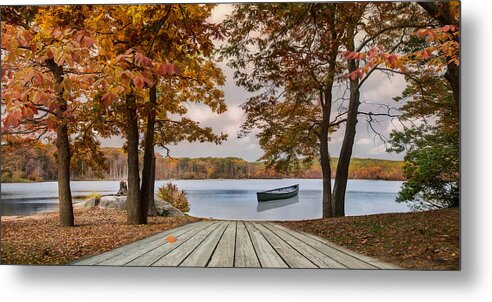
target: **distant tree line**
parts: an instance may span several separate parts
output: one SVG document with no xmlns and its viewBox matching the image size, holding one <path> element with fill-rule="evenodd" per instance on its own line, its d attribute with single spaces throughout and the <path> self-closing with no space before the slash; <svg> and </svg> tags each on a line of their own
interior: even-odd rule
<svg viewBox="0 0 492 302">
<path fill-rule="evenodd" d="M 188 158 L 167 158 L 156 152 L 156 179 L 205 179 L 284 178 L 288 177 L 295 178 L 321 178 L 322 174 L 319 162 L 315 160 L 310 166 L 301 167 L 297 172 L 287 173 L 277 171 L 272 167 L 267 167 L 263 162 L 249 162 L 243 159 L 235 157 L 218 158 L 214 157 Z M 36 142 L 30 144 L 11 144 L 3 146 L 2 155 L 3 155 L 2 182 L 55 181 L 57 168 L 56 149 L 53 145 Z M 71 165 L 71 176 L 72 180 L 127 179 L 127 156 L 122 148 L 101 148 L 103 156 L 101 170 L 96 170 L 83 159 L 73 157 Z M 398 161 L 367 159 L 353 159 L 349 172 L 349 178 L 357 179 L 403 180 L 403 163 Z M 332 162 L 334 175 L 336 171 L 337 159 Z M 139 161 L 143 160 L 142 154 Z"/>
</svg>

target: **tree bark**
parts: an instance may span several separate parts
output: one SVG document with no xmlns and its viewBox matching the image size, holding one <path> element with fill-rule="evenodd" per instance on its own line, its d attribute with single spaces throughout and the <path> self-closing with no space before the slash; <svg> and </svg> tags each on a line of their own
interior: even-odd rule
<svg viewBox="0 0 492 302">
<path fill-rule="evenodd" d="M 328 142 L 329 138 L 329 127 L 331 111 L 331 99 L 326 95 L 324 99 L 323 112 L 323 121 L 321 126 L 319 139 L 320 141 L 320 161 L 322 170 L 323 184 L 323 195 L 322 199 L 323 217 L 324 218 L 332 217 L 333 212 L 332 206 L 331 183 L 331 164 L 330 159 Z M 320 99 L 323 99 L 323 93 L 320 93 Z M 331 97 L 331 90 L 330 92 L 329 92 Z M 328 103 L 326 102 L 330 99 Z"/>
<path fill-rule="evenodd" d="M 58 153 L 58 184 L 59 206 L 60 225 L 64 226 L 74 226 L 74 219 L 70 183 L 70 151 L 68 129 L 67 123 L 63 121 L 60 121 L 57 126 L 56 132 L 57 134 L 56 145 Z"/>
<path fill-rule="evenodd" d="M 126 107 L 127 129 L 128 175 L 127 213 L 127 222 L 130 224 L 142 224 L 146 222 L 143 219 L 140 197 L 139 161 L 138 154 L 139 133 L 138 132 L 138 122 L 136 108 L 136 101 L 134 93 L 126 94 Z"/>
<path fill-rule="evenodd" d="M 57 65 L 53 59 L 50 59 L 45 61 L 48 68 L 52 73 L 54 78 L 57 92 L 57 100 L 59 107 L 59 112 L 55 114 L 57 118 L 56 133 L 56 144 L 58 155 L 58 171 L 57 175 L 59 203 L 59 217 L 61 226 L 74 226 L 74 218 L 70 182 L 70 162 L 71 158 L 69 141 L 68 126 L 68 122 L 65 116 L 67 109 L 67 101 L 63 98 L 64 88 L 59 89 L 61 83 L 62 83 L 64 74 L 63 67 Z"/>
<path fill-rule="evenodd" d="M 154 185 L 149 186 L 149 195 L 148 193 L 149 199 L 149 206 L 148 213 L 153 216 L 157 215 L 157 211 L 154 198 L 155 194 L 155 188 L 156 168 L 156 158 L 154 153 L 153 155 L 152 165 L 151 174 L 151 183 Z"/>
<path fill-rule="evenodd" d="M 345 197 L 349 171 L 350 163 L 352 155 L 354 142 L 356 134 L 356 127 L 358 120 L 358 110 L 360 102 L 359 78 L 355 78 L 354 80 L 350 80 L 349 89 L 350 87 L 350 97 L 345 130 L 344 137 L 337 166 L 334 186 L 333 191 L 333 201 L 334 205 L 333 212 L 333 216 L 337 217 L 341 216 L 345 216 Z M 355 33 L 355 28 L 353 27 L 348 31 L 351 33 L 351 37 L 347 37 L 349 42 L 347 46 L 348 51 L 355 51 L 354 37 Z M 348 69 L 349 73 L 355 71 L 358 67 L 355 59 L 348 60 Z"/>
<path fill-rule="evenodd" d="M 145 135 L 143 167 L 142 174 L 142 185 L 140 195 L 142 209 L 143 221 L 147 222 L 147 216 L 150 208 L 155 210 L 154 195 L 154 184 L 155 182 L 153 176 L 155 167 L 153 163 L 154 161 L 154 130 L 156 114 L 155 109 L 156 111 L 157 91 L 155 84 L 149 91 L 149 106 L 147 116 L 147 123 Z"/>
</svg>

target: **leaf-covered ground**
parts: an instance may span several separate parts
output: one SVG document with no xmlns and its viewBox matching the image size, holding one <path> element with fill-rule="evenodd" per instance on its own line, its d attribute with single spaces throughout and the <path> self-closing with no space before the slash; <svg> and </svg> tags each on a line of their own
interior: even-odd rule
<svg viewBox="0 0 492 302">
<path fill-rule="evenodd" d="M 126 225 L 126 212 L 112 209 L 102 209 L 96 208 L 86 208 L 74 209 L 76 227 L 60 227 L 58 221 L 58 213 L 54 212 L 16 218 L 2 217 L 1 228 L 1 264 L 62 264 L 70 262 L 79 258 L 101 253 L 117 247 L 187 223 L 196 221 L 200 219 L 187 216 L 183 217 L 149 217 L 148 225 Z"/>
<path fill-rule="evenodd" d="M 337 244 L 348 248 L 352 250 L 405 268 L 421 270 L 460 270 L 459 257 L 460 253 L 459 244 L 460 231 L 459 216 L 459 209 L 440 210 L 421 212 L 346 217 L 290 222 L 278 222 L 283 225 L 294 230 L 303 231 L 323 237 Z"/>
</svg>

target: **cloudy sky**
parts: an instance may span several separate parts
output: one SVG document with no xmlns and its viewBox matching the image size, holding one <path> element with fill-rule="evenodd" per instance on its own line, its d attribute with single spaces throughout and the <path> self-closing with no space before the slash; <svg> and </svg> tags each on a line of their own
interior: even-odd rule
<svg viewBox="0 0 492 302">
<path fill-rule="evenodd" d="M 206 126 L 210 126 L 218 133 L 222 132 L 228 134 L 228 140 L 220 145 L 209 143 L 192 143 L 184 142 L 170 147 L 172 157 L 204 157 L 208 156 L 217 157 L 235 156 L 243 158 L 249 161 L 256 161 L 263 153 L 254 134 L 241 138 L 237 138 L 240 127 L 245 117 L 240 105 L 246 101 L 251 95 L 242 88 L 235 85 L 233 77 L 233 70 L 226 66 L 226 62 L 220 62 L 219 65 L 222 69 L 226 77 L 226 82 L 223 88 L 225 95 L 225 101 L 228 107 L 228 111 L 219 115 L 212 112 L 205 106 L 189 104 L 188 116 Z M 361 111 L 367 111 L 377 112 L 380 108 L 376 105 L 370 105 L 370 103 L 387 104 L 394 106 L 398 105 L 391 99 L 401 93 L 405 86 L 404 78 L 398 75 L 390 78 L 380 72 L 371 76 L 364 84 L 361 90 L 361 101 L 366 103 L 361 106 Z M 402 159 L 403 155 L 394 154 L 385 152 L 385 145 L 368 127 L 362 115 L 358 124 L 353 156 L 360 158 Z M 338 157 L 343 137 L 344 130 L 342 126 L 339 131 L 332 135 L 330 144 L 331 156 Z M 213 16 L 209 18 L 211 22 L 219 22 L 233 9 L 231 4 L 221 4 L 215 8 Z M 389 118 L 373 126 L 387 138 L 391 130 L 399 126 L 395 120 L 393 124 Z M 110 139 L 103 140 L 103 146 L 122 146 L 122 138 L 114 137 Z"/>
</svg>

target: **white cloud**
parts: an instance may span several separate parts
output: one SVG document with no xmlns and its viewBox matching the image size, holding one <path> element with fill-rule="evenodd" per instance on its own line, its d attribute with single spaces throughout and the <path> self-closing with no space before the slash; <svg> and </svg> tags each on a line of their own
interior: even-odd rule
<svg viewBox="0 0 492 302">
<path fill-rule="evenodd" d="M 223 21 L 228 15 L 232 13 L 234 6 L 233 4 L 219 4 L 213 9 L 212 14 L 208 21 L 212 23 L 219 23 Z"/>
</svg>

